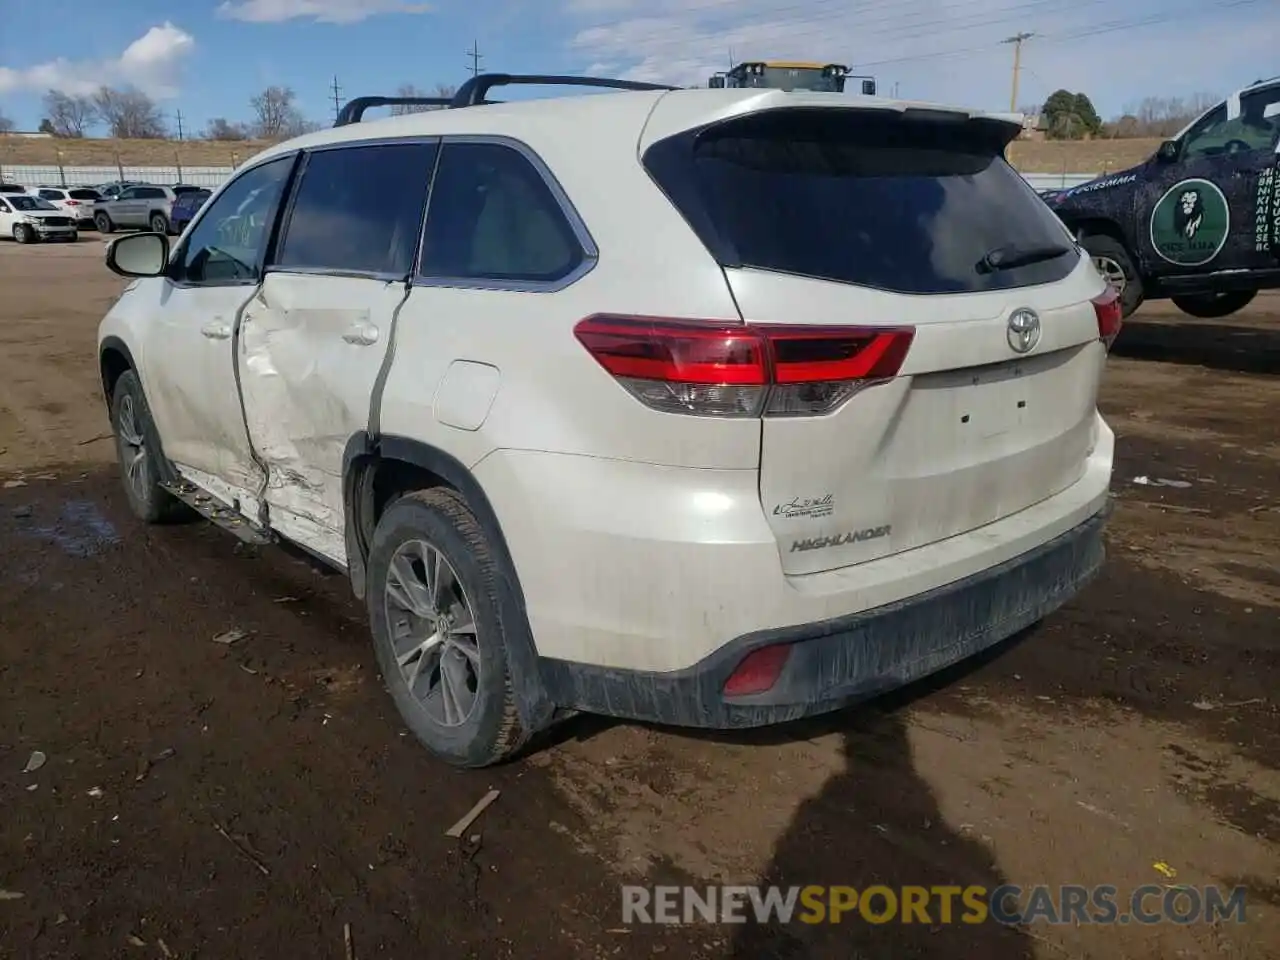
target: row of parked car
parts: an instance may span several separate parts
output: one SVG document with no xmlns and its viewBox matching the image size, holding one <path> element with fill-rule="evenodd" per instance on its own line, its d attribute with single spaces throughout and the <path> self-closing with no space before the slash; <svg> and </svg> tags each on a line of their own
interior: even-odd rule
<svg viewBox="0 0 1280 960">
<path fill-rule="evenodd" d="M 171 234 L 180 234 L 211 194 L 210 189 L 188 184 L 164 185 L 132 181 L 115 181 L 92 186 L 66 186 L 44 185 L 29 187 L 12 183 L 0 183 L 0 236 L 24 243 L 58 239 L 75 241 L 81 229 L 94 229 L 106 235 L 120 229 L 140 229 Z"/>
</svg>

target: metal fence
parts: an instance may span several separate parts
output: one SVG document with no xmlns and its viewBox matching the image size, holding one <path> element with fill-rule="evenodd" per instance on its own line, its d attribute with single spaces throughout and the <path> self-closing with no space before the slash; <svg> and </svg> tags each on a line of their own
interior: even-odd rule
<svg viewBox="0 0 1280 960">
<path fill-rule="evenodd" d="M 0 167 L 0 180 L 31 186 L 42 185 L 87 186 L 119 180 L 131 180 L 156 183 L 185 183 L 212 188 L 221 184 L 236 168 L 229 166 L 95 166 L 42 166 L 5 164 Z M 1095 178 L 1096 174 L 1072 173 L 1038 174 L 1023 174 L 1035 189 L 1063 188 L 1074 186 Z"/>
</svg>

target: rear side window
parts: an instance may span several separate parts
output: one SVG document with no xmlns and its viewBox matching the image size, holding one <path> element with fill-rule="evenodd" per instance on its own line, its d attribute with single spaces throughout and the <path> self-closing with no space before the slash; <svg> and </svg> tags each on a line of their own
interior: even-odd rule
<svg viewBox="0 0 1280 960">
<path fill-rule="evenodd" d="M 547 283 L 563 279 L 582 263 L 585 253 L 565 213 L 543 176 L 519 150 L 500 143 L 445 143 L 434 182 L 424 235 L 420 273 L 426 277 L 449 280 Z"/>
<path fill-rule="evenodd" d="M 150 187 L 137 187 L 133 189 L 131 197 L 135 199 L 161 199 L 166 197 L 164 190 L 160 188 Z"/>
<path fill-rule="evenodd" d="M 41 189 L 38 194 L 41 198 L 52 201 L 64 199 L 63 192 L 59 190 L 47 189 Z"/>
<path fill-rule="evenodd" d="M 646 167 L 721 263 L 820 278 L 908 294 L 963 293 L 1047 283 L 1066 277 L 1080 256 L 1054 215 L 1003 158 L 1004 132 L 995 122 L 846 110 L 790 109 L 759 113 L 658 142 L 644 154 Z M 992 272 L 979 266 L 985 254 L 1002 248 L 1011 252 L 1061 249 L 1059 255 Z"/>
<path fill-rule="evenodd" d="M 275 264 L 277 268 L 407 277 L 411 269 L 437 146 L 420 143 L 392 143 L 316 151 L 307 158 Z"/>
</svg>

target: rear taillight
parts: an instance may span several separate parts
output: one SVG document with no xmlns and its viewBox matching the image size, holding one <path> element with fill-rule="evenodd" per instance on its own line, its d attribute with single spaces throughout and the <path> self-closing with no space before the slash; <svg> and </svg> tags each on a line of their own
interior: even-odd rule
<svg viewBox="0 0 1280 960">
<path fill-rule="evenodd" d="M 68 206 L 76 206 L 80 205 L 80 201 L 72 199 L 64 201 Z"/>
<path fill-rule="evenodd" d="M 597 315 L 580 321 L 574 333 L 595 359 L 643 404 L 663 412 L 725 417 L 812 416 L 830 413 L 863 387 L 895 377 L 915 336 L 912 328 L 872 328 L 828 326 L 743 325 L 695 321 Z"/>
<path fill-rule="evenodd" d="M 1095 311 L 1097 322 L 1099 338 L 1103 341 L 1107 349 L 1110 349 L 1121 329 L 1123 316 L 1123 309 L 1120 295 L 1114 286 L 1108 285 L 1107 291 L 1092 300 Z"/>
</svg>

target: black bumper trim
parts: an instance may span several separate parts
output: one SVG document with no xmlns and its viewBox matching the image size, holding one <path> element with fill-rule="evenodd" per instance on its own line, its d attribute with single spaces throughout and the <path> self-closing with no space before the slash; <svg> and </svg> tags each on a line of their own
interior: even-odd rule
<svg viewBox="0 0 1280 960">
<path fill-rule="evenodd" d="M 691 667 L 671 672 L 631 671 L 541 657 L 540 668 L 551 699 L 561 708 L 679 726 L 725 729 L 761 726 L 832 711 L 923 678 L 1013 636 L 1067 602 L 1098 574 L 1106 555 L 1102 538 L 1109 506 L 1071 530 L 1011 560 L 942 587 L 858 614 L 808 624 L 752 633 L 734 639 Z M 745 655 L 759 647 L 783 643 L 793 645 L 777 684 L 764 694 L 726 699 L 721 688 Z"/>
</svg>

